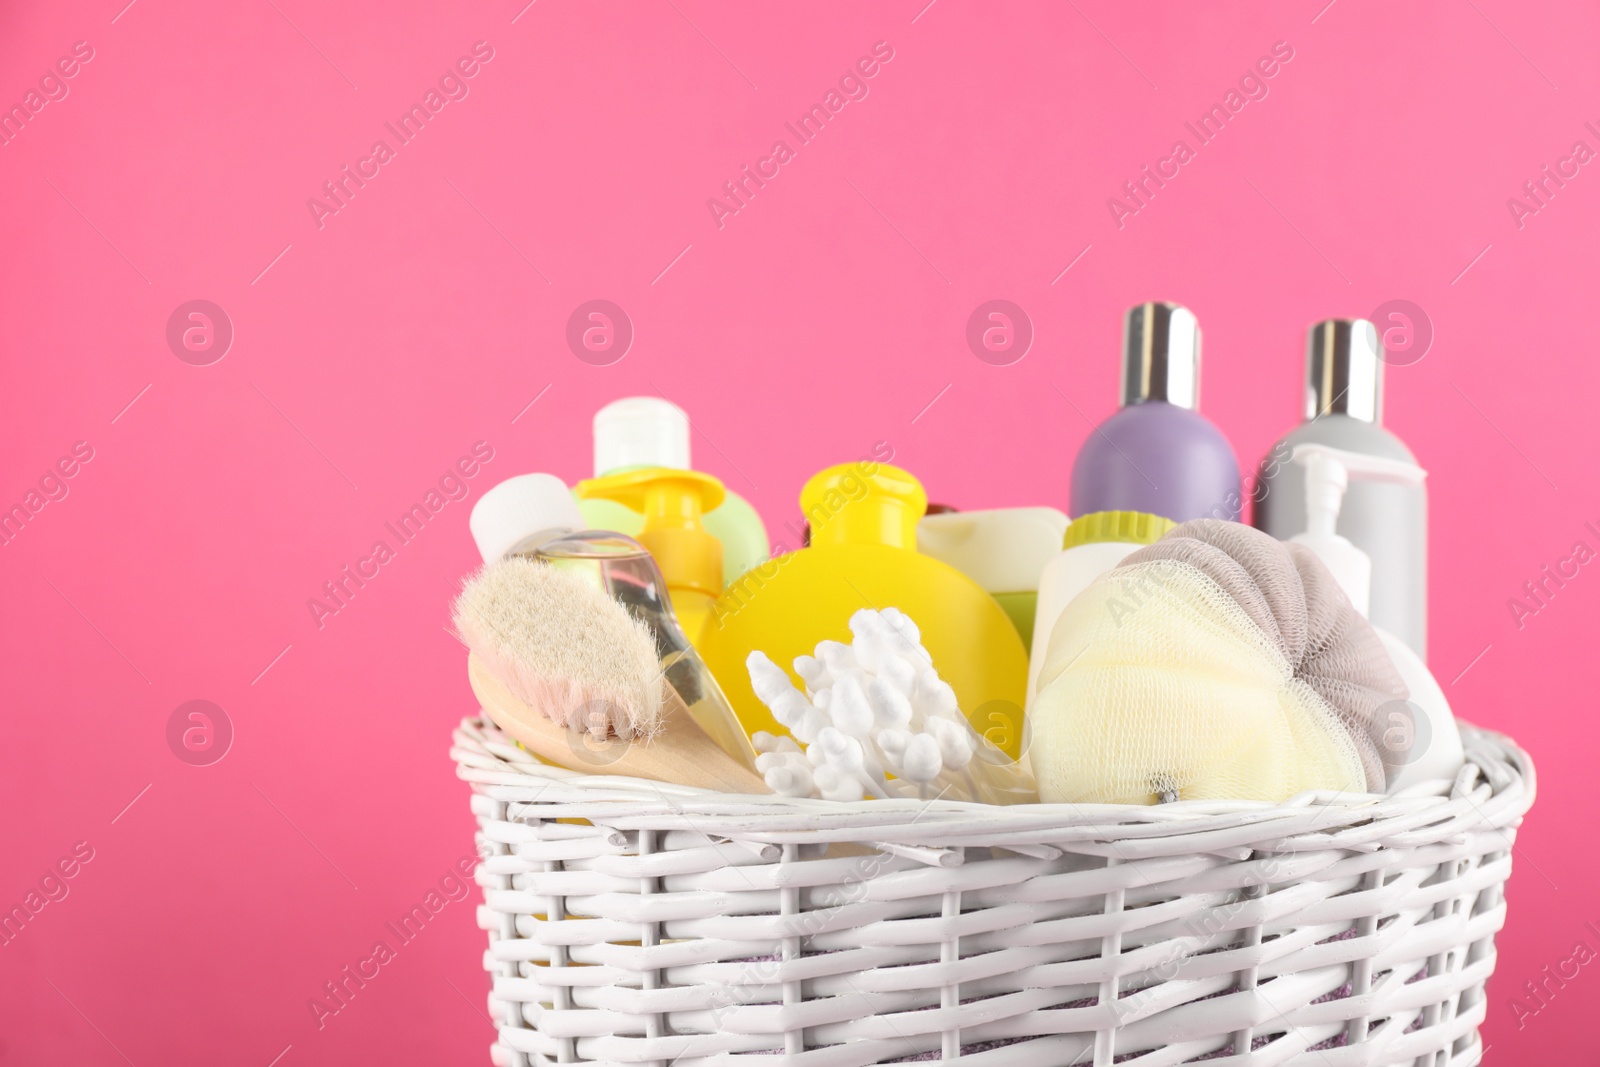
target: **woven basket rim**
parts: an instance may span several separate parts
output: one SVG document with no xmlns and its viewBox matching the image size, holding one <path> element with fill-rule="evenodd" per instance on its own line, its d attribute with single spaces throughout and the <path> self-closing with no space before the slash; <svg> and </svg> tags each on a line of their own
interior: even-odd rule
<svg viewBox="0 0 1600 1067">
<path fill-rule="evenodd" d="M 1419 838 L 1434 840 L 1517 825 L 1533 802 L 1537 784 L 1532 759 L 1505 735 L 1461 723 L 1467 762 L 1455 779 L 1420 783 L 1396 795 L 1304 793 L 1281 804 L 1246 801 L 1185 801 L 1157 806 L 1046 804 L 996 806 L 959 801 L 886 799 L 847 803 L 803 798 L 733 795 L 639 779 L 579 773 L 539 762 L 485 718 L 468 717 L 454 730 L 451 754 L 459 777 L 493 800 L 537 806 L 543 817 L 584 819 L 621 829 L 691 830 L 714 836 L 777 844 L 864 841 L 920 847 L 1048 845 L 1090 852 L 1106 846 L 1125 858 L 1183 852 L 1343 847 L 1365 850 Z"/>
</svg>

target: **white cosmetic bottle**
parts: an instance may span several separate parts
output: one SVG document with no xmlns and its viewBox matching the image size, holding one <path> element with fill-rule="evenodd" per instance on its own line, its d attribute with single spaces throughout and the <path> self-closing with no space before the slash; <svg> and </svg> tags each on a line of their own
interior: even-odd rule
<svg viewBox="0 0 1600 1067">
<path fill-rule="evenodd" d="M 917 524 L 917 551 L 953 566 L 982 586 L 1005 610 L 1027 646 L 1031 643 L 1035 620 L 1038 589 L 1044 568 L 1060 551 L 1069 520 L 1064 513 L 1050 507 L 1021 507 L 967 512 L 954 511 L 924 516 Z"/>
<path fill-rule="evenodd" d="M 1128 555 L 1158 540 L 1175 524 L 1170 520 L 1155 514 L 1127 511 L 1104 511 L 1082 515 L 1072 521 L 1062 539 L 1062 549 L 1045 566 L 1038 582 L 1037 608 L 1033 625 L 1026 704 L 1030 709 L 1037 692 L 1040 675 L 1046 661 L 1055 624 L 1069 602 L 1101 575 L 1119 565 Z"/>
<path fill-rule="evenodd" d="M 1362 617 L 1369 615 L 1372 562 L 1364 551 L 1335 531 L 1346 488 L 1352 478 L 1420 488 L 1427 472 L 1412 462 L 1352 452 L 1318 444 L 1296 445 L 1292 459 L 1305 468 L 1306 531 L 1290 539 L 1308 546 L 1325 563 Z M 1379 708 L 1385 761 L 1392 769 L 1387 791 L 1393 793 L 1432 779 L 1453 779 L 1465 760 L 1458 727 L 1441 688 L 1419 656 L 1405 642 L 1378 626 L 1373 627 L 1410 692 L 1410 700 Z"/>
</svg>

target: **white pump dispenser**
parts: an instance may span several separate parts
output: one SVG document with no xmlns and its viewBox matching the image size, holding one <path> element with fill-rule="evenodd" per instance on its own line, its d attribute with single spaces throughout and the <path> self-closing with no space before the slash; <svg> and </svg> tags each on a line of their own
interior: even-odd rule
<svg viewBox="0 0 1600 1067">
<path fill-rule="evenodd" d="M 1301 444 L 1294 448 L 1293 460 L 1306 468 L 1307 531 L 1290 539 L 1306 545 L 1324 562 L 1363 618 L 1369 613 L 1372 566 L 1369 556 L 1335 529 L 1350 478 L 1420 487 L 1427 471 L 1412 463 L 1315 444 Z M 1419 656 L 1395 636 L 1377 626 L 1373 627 L 1409 690 L 1411 700 L 1380 708 L 1385 763 L 1391 768 L 1387 789 L 1390 793 L 1433 779 L 1453 779 L 1465 759 L 1457 725 L 1441 688 Z"/>
<path fill-rule="evenodd" d="M 1292 459 L 1306 468 L 1305 491 L 1308 523 L 1306 531 L 1290 539 L 1307 545 L 1326 563 L 1358 611 L 1365 617 L 1369 614 L 1371 574 L 1371 561 L 1367 554 L 1335 530 L 1349 478 L 1421 486 L 1427 472 L 1417 465 L 1398 460 L 1352 452 L 1318 444 L 1303 444 L 1295 447 Z"/>
</svg>

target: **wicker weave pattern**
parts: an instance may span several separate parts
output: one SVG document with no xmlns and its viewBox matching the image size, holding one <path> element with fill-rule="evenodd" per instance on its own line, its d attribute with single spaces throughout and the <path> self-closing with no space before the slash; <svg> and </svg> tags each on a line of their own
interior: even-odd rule
<svg viewBox="0 0 1600 1067">
<path fill-rule="evenodd" d="M 456 732 L 453 752 L 478 821 L 491 1008 L 499 1033 L 492 1060 L 503 1065 L 570 1063 L 847 1067 L 919 1059 L 1014 1067 L 1078 1064 L 1353 1065 L 1404 1064 L 1456 1067 L 1479 1063 L 1485 983 L 1493 969 L 1515 832 L 1534 795 L 1532 762 L 1503 736 L 1467 728 L 1468 765 L 1456 781 L 1390 798 L 1307 796 L 1285 805 L 1183 803 L 1156 807 L 987 806 L 888 800 L 849 805 L 795 799 L 731 797 L 636 780 L 578 775 L 537 763 L 485 720 L 467 719 Z"/>
</svg>

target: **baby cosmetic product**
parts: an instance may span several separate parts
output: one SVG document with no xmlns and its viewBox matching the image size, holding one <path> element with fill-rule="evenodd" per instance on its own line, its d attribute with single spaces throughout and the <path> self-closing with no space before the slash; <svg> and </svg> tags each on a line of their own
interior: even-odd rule
<svg viewBox="0 0 1600 1067">
<path fill-rule="evenodd" d="M 726 493 L 720 481 L 710 475 L 685 469 L 645 467 L 582 482 L 574 489 L 579 498 L 614 501 L 643 516 L 643 525 L 636 538 L 650 552 L 666 579 L 677 619 L 692 643 L 697 643 L 708 619 L 711 606 L 723 587 L 721 543 L 705 528 L 703 516 L 723 502 Z"/>
<path fill-rule="evenodd" d="M 917 547 L 920 552 L 951 565 L 984 587 L 1007 612 L 1027 647 L 1032 639 L 1039 581 L 1046 564 L 1058 553 L 1069 521 L 1065 514 L 1050 507 L 1024 507 L 965 512 L 928 513 L 917 525 Z"/>
<path fill-rule="evenodd" d="M 1161 516 L 1141 512 L 1111 511 L 1091 513 L 1072 521 L 1065 532 L 1060 551 L 1056 552 L 1045 567 L 1039 584 L 1038 603 L 1032 636 L 1027 695 L 1028 705 L 1032 704 L 1054 624 L 1068 603 L 1098 577 L 1119 564 L 1130 553 L 1159 539 L 1175 523 Z"/>
<path fill-rule="evenodd" d="M 490 562 L 512 554 L 525 554 L 544 541 L 580 531 L 588 527 L 566 484 L 554 475 L 543 473 L 529 473 L 506 479 L 485 492 L 473 506 L 469 520 L 469 528 L 484 561 Z"/>
<path fill-rule="evenodd" d="M 960 708 L 978 732 L 1015 759 L 1021 747 L 1021 712 L 1027 676 L 1026 650 L 1006 613 L 982 587 L 950 565 L 916 551 L 917 526 L 928 502 L 920 482 L 905 470 L 867 460 L 828 468 L 808 480 L 799 498 L 811 531 L 811 546 L 779 556 L 731 583 L 716 604 L 699 647 L 748 731 L 782 732 L 778 722 L 752 689 L 746 659 L 757 650 L 781 666 L 811 655 L 820 641 L 850 642 L 849 621 L 862 608 L 896 609 L 915 620 L 932 665 L 953 690 Z"/>
<path fill-rule="evenodd" d="M 1238 519 L 1241 505 L 1239 469 L 1231 447 L 1221 433 L 1199 413 L 1200 332 L 1193 312 L 1174 304 L 1154 302 L 1132 307 L 1125 319 L 1120 410 L 1099 426 L 1085 441 L 1073 466 L 1069 509 L 1073 516 L 1105 511 L 1130 511 L 1156 514 L 1180 523 L 1198 517 Z"/>
<path fill-rule="evenodd" d="M 1311 443 L 1415 465 L 1416 459 L 1403 442 L 1382 425 L 1384 352 L 1373 324 L 1364 320 L 1329 320 L 1315 324 L 1308 333 L 1305 422 L 1284 437 L 1261 463 L 1252 524 L 1282 540 L 1306 530 L 1305 468 L 1291 461 L 1296 446 Z M 1338 514 L 1338 531 L 1372 560 L 1371 620 L 1403 641 L 1426 660 L 1427 554 L 1427 492 L 1425 485 L 1363 480 L 1351 485 Z"/>
<path fill-rule="evenodd" d="M 1296 445 L 1291 460 L 1304 471 L 1305 531 L 1290 539 L 1311 549 L 1326 564 L 1359 613 L 1370 616 L 1377 568 L 1362 549 L 1336 531 L 1343 501 L 1354 484 L 1375 483 L 1420 488 L 1427 473 L 1412 462 L 1345 451 L 1318 444 Z M 1396 636 L 1375 623 L 1373 627 L 1409 691 L 1409 700 L 1391 702 L 1378 710 L 1384 726 L 1380 746 L 1388 773 L 1389 792 L 1435 778 L 1452 779 L 1463 763 L 1464 753 L 1457 725 L 1444 694 L 1419 655 Z"/>
<path fill-rule="evenodd" d="M 643 467 L 691 468 L 689 417 L 682 409 L 661 397 L 627 397 L 610 403 L 597 412 L 593 421 L 595 477 L 603 477 Z M 721 543 L 724 581 L 731 581 L 768 557 L 770 550 L 765 527 L 755 509 L 739 495 L 728 490 L 721 504 L 708 510 L 704 517 L 705 528 Z M 611 499 L 591 498 L 578 502 L 590 528 L 615 530 L 635 537 L 644 528 L 640 515 Z"/>
</svg>

